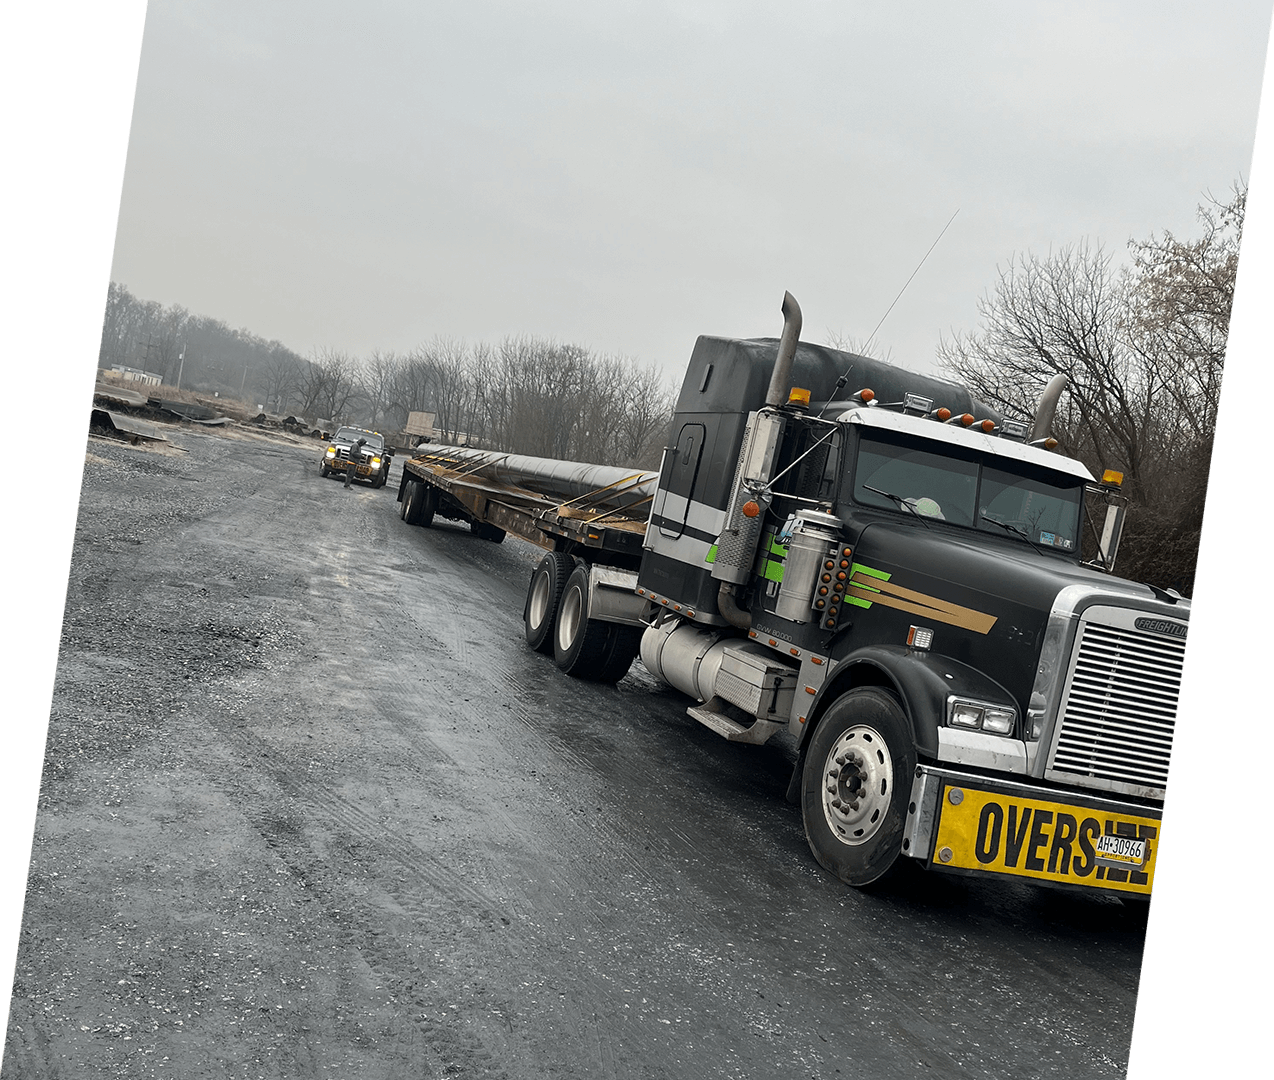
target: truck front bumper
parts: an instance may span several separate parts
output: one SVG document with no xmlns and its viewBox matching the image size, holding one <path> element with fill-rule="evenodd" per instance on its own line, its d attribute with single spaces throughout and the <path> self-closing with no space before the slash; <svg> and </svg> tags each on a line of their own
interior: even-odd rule
<svg viewBox="0 0 1274 1080">
<path fill-rule="evenodd" d="M 1147 896 L 1151 893 L 1161 812 L 1153 807 L 934 766 L 919 765 L 914 777 L 902 852 L 935 869 L 962 874 L 1015 876 L 1048 884 Z"/>
<path fill-rule="evenodd" d="M 370 480 L 380 475 L 382 467 L 375 467 L 365 462 L 355 466 L 354 471 L 355 478 Z M 339 458 L 328 458 L 326 464 L 331 471 L 338 472 L 346 472 L 350 464 L 349 459 Z"/>
</svg>

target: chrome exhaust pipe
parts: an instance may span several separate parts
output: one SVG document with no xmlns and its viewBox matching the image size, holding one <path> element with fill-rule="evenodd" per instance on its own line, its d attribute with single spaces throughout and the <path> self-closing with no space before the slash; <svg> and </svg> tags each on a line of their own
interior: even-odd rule
<svg viewBox="0 0 1274 1080">
<path fill-rule="evenodd" d="M 1064 374 L 1057 374 L 1049 382 L 1040 397 L 1029 437 L 1030 442 L 1049 438 L 1060 396 L 1068 383 L 1068 377 Z"/>
<path fill-rule="evenodd" d="M 795 352 L 802 326 L 802 314 L 798 303 L 791 293 L 786 291 L 781 309 L 784 319 L 784 325 L 778 349 L 776 362 L 766 396 L 766 405 L 772 407 L 780 407 L 786 403 Z"/>
</svg>

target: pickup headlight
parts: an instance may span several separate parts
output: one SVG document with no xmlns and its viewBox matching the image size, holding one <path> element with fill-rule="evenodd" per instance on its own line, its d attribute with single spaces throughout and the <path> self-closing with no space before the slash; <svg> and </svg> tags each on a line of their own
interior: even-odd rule
<svg viewBox="0 0 1274 1080">
<path fill-rule="evenodd" d="M 973 730 L 980 730 L 997 734 L 1011 734 L 1015 727 L 1017 710 L 1001 705 L 952 697 L 948 699 L 947 718 L 948 725 Z"/>
<path fill-rule="evenodd" d="M 333 459 L 336 455 L 336 448 L 329 446 L 326 452 L 326 456 Z"/>
<path fill-rule="evenodd" d="M 379 468 L 381 464 L 382 459 L 379 457 L 372 457 L 371 464 L 373 468 Z"/>
</svg>

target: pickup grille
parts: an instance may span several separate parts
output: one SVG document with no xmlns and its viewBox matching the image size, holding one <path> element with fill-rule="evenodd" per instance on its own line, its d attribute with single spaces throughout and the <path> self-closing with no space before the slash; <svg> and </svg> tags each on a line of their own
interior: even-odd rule
<svg viewBox="0 0 1274 1080">
<path fill-rule="evenodd" d="M 1132 612 L 1105 611 L 1116 617 L 1108 621 L 1093 611 L 1082 623 L 1071 672 L 1060 710 L 1057 733 L 1046 776 L 1100 789 L 1161 796 L 1167 780 L 1186 640 L 1136 628 Z"/>
</svg>

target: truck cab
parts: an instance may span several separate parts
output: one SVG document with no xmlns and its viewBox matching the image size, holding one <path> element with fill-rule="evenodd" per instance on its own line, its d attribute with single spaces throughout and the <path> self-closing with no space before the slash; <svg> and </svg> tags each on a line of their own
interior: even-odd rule
<svg viewBox="0 0 1274 1080">
<path fill-rule="evenodd" d="M 788 399 L 761 404 L 761 388 L 774 368 L 777 342 L 700 339 L 686 379 L 653 503 L 637 590 L 652 606 L 640 653 L 651 672 L 699 700 L 689 714 L 730 740 L 759 743 L 786 728 L 800 750 L 788 797 L 801 803 L 807 837 L 818 861 L 850 885 L 869 885 L 909 859 L 953 873 L 1013 875 L 1078 888 L 1148 895 L 1172 738 L 1190 603 L 1172 593 L 1112 577 L 1110 545 L 1081 561 L 1090 510 L 1114 494 L 1080 463 L 1050 451 L 1047 440 L 981 406 L 958 386 L 806 344 L 795 347 Z M 835 397 L 845 368 L 855 377 L 855 393 Z"/>
</svg>

